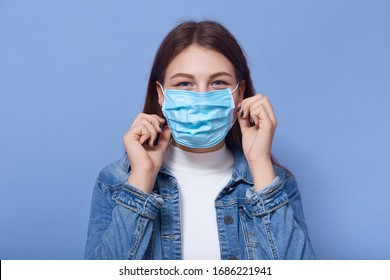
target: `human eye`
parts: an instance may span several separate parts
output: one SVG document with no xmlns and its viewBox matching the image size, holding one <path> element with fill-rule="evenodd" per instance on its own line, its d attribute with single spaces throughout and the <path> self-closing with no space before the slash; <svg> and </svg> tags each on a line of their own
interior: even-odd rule
<svg viewBox="0 0 390 280">
<path fill-rule="evenodd" d="M 223 89 L 228 87 L 229 85 L 229 83 L 223 80 L 217 80 L 215 81 L 214 81 L 211 83 L 211 87 L 219 89 Z"/>
<path fill-rule="evenodd" d="M 180 82 L 176 85 L 179 86 L 186 87 L 190 85 L 190 82 Z"/>
<path fill-rule="evenodd" d="M 175 82 L 175 87 L 181 89 L 189 89 L 193 87 L 192 83 L 188 81 L 180 81 L 176 83 Z"/>
</svg>

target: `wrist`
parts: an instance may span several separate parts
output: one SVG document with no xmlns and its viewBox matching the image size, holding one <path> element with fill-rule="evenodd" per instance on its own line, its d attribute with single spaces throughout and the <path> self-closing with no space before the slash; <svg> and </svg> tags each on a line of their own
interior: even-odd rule
<svg viewBox="0 0 390 280">
<path fill-rule="evenodd" d="M 147 193 L 152 193 L 153 187 L 155 182 L 156 176 L 153 172 L 140 172 L 132 171 L 130 175 L 127 180 L 128 183 L 133 186 Z"/>
<path fill-rule="evenodd" d="M 263 160 L 253 161 L 249 163 L 250 168 L 254 182 L 254 187 L 256 191 L 264 189 L 272 182 L 276 176 L 271 159 L 267 159 L 269 160 Z"/>
</svg>

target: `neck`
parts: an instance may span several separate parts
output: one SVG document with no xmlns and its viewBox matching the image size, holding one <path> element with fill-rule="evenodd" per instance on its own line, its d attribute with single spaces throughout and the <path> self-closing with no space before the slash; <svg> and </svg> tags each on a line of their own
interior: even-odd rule
<svg viewBox="0 0 390 280">
<path fill-rule="evenodd" d="M 172 144 L 176 147 L 182 150 L 189 152 L 198 153 L 202 153 L 213 152 L 219 150 L 224 147 L 225 143 L 226 142 L 222 141 L 216 145 L 212 147 L 206 148 L 191 148 L 178 144 L 173 138 L 172 140 Z"/>
</svg>

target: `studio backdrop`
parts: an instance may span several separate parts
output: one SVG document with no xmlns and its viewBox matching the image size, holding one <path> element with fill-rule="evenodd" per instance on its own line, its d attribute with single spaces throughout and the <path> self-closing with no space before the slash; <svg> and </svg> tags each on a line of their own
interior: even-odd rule
<svg viewBox="0 0 390 280">
<path fill-rule="evenodd" d="M 92 191 L 97 174 L 106 165 L 122 157 L 124 153 L 122 138 L 137 114 L 142 111 L 149 71 L 157 48 L 169 30 L 184 20 L 216 20 L 226 26 L 238 39 L 247 56 L 257 92 L 267 95 L 273 104 L 278 123 L 272 150 L 277 159 L 294 173 L 298 181 L 312 244 L 318 259 L 390 259 L 390 186 L 389 182 L 390 134 L 390 1 L 355 1 L 292 1 L 176 0 L 152 1 L 54 0 L 50 1 L 0 0 L 0 259 L 83 259 Z"/>
</svg>

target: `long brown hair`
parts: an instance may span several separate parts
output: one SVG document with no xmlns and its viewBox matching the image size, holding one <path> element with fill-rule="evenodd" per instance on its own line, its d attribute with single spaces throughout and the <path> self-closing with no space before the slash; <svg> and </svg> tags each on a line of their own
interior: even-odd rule
<svg viewBox="0 0 390 280">
<path fill-rule="evenodd" d="M 158 100 L 158 95 L 156 87 L 156 80 L 163 84 L 166 70 L 170 62 L 183 50 L 189 46 L 195 44 L 218 52 L 225 56 L 230 61 L 234 67 L 237 81 L 245 81 L 244 99 L 253 96 L 255 92 L 248 65 L 244 54 L 240 46 L 234 36 L 222 25 L 214 21 L 202 21 L 198 22 L 192 21 L 186 21 L 171 30 L 162 42 L 156 54 L 153 65 L 151 70 L 143 112 L 147 114 L 156 114 L 163 117 L 161 109 Z M 235 123 L 225 138 L 226 144 L 231 150 L 238 148 L 242 150 L 242 136 L 240 127 L 238 122 Z M 276 162 L 272 156 L 273 163 L 277 163 Z"/>
</svg>

